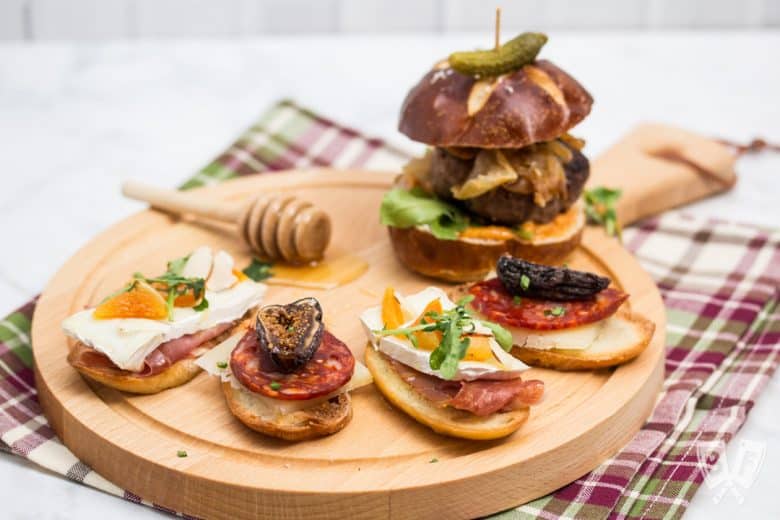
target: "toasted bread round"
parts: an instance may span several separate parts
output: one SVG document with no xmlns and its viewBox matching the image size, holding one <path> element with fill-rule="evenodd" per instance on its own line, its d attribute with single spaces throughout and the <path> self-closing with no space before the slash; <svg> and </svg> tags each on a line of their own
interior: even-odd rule
<svg viewBox="0 0 780 520">
<path fill-rule="evenodd" d="M 638 356 L 649 344 L 655 330 L 655 324 L 641 315 L 630 312 L 624 304 L 615 314 L 603 321 L 610 320 L 603 336 L 599 336 L 590 348 L 582 350 L 546 348 L 540 348 L 554 340 L 557 334 L 566 334 L 567 329 L 540 332 L 528 329 L 521 329 L 502 325 L 513 334 L 514 344 L 511 354 L 528 365 L 564 371 L 583 370 L 591 370 L 616 366 L 627 362 Z M 455 302 L 469 295 L 467 284 L 461 284 L 449 290 L 448 294 Z M 471 307 L 470 312 L 476 316 L 485 318 Z M 587 325 L 596 326 L 599 322 Z M 537 344 L 536 348 L 528 345 Z"/>
<path fill-rule="evenodd" d="M 545 226 L 555 229 L 555 233 L 523 240 L 518 237 L 501 240 L 486 238 L 460 238 L 456 240 L 445 240 L 437 238 L 427 229 L 420 227 L 402 228 L 388 227 L 390 237 L 396 256 L 408 269 L 430 277 L 453 282 L 481 281 L 489 272 L 494 270 L 498 258 L 505 253 L 537 263 L 554 264 L 562 262 L 571 251 L 580 243 L 585 223 L 584 212 L 581 205 L 577 204 Z"/>
<path fill-rule="evenodd" d="M 387 400 L 419 422 L 431 428 L 438 433 L 454 437 L 478 440 L 489 440 L 501 438 L 510 435 L 525 423 L 529 415 L 528 407 L 506 412 L 500 412 L 484 417 L 449 407 L 441 407 L 424 398 L 405 382 L 392 368 L 386 357 L 369 346 L 365 352 L 366 364 L 374 379 L 374 383 Z"/>
<path fill-rule="evenodd" d="M 573 78 L 549 61 L 539 60 L 491 81 L 482 80 L 456 72 L 445 63 L 436 66 L 409 92 L 402 106 L 399 130 L 413 140 L 442 147 L 519 148 L 534 143 L 553 139 L 563 134 L 589 115 L 593 100 L 589 93 Z"/>
<path fill-rule="evenodd" d="M 332 398 L 319 402 L 311 407 L 291 413 L 270 416 L 263 413 L 265 408 L 257 402 L 257 398 L 251 391 L 235 386 L 229 382 L 222 382 L 222 389 L 231 412 L 244 424 L 251 429 L 270 436 L 290 441 L 299 441 L 329 435 L 337 432 L 344 428 L 351 419 L 352 415 L 351 399 L 348 393 L 344 392 Z"/>
<path fill-rule="evenodd" d="M 511 354 L 527 364 L 564 371 L 583 370 L 591 370 L 616 366 L 627 362 L 637 357 L 648 345 L 655 330 L 655 324 L 638 314 L 626 312 L 620 312 L 607 319 L 614 321 L 605 336 L 600 336 L 592 346 L 584 350 L 560 349 L 542 349 L 516 345 L 512 349 Z"/>
<path fill-rule="evenodd" d="M 105 369 L 101 367 L 96 368 L 83 365 L 73 365 L 75 369 L 85 376 L 107 386 L 121 391 L 139 394 L 152 394 L 187 383 L 197 375 L 202 369 L 195 364 L 195 358 L 186 358 L 175 363 L 159 374 L 148 376 L 140 376 L 128 371 L 117 369 Z"/>
</svg>

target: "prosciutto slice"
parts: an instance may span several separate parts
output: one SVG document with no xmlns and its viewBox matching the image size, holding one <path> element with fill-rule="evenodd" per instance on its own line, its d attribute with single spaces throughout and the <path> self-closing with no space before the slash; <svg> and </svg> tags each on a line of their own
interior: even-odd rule
<svg viewBox="0 0 780 520">
<path fill-rule="evenodd" d="M 219 336 L 229 329 L 233 326 L 233 322 L 228 322 L 191 334 L 182 336 L 164 343 L 152 352 L 146 357 L 144 369 L 138 375 L 155 375 L 161 372 L 178 361 L 185 358 L 192 352 L 205 343 Z"/>
<path fill-rule="evenodd" d="M 159 374 L 172 365 L 181 360 L 186 358 L 207 342 L 213 340 L 231 329 L 236 323 L 229 322 L 171 340 L 160 345 L 145 358 L 144 367 L 140 372 L 132 372 L 138 376 L 151 376 Z M 106 371 L 127 372 L 115 366 L 107 356 L 79 342 L 69 356 L 69 361 L 75 366 L 79 366 Z"/>
<path fill-rule="evenodd" d="M 389 357 L 391 366 L 401 378 L 423 397 L 440 406 L 448 406 L 473 413 L 478 416 L 486 416 L 501 411 L 512 410 L 539 402 L 544 392 L 543 381 L 535 380 L 524 381 L 519 378 L 507 380 L 490 380 L 458 381 L 446 380 L 419 372 Z"/>
</svg>

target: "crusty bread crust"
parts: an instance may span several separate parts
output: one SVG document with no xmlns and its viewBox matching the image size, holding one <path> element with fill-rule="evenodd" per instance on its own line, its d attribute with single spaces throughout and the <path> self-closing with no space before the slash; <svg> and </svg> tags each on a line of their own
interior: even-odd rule
<svg viewBox="0 0 780 520">
<path fill-rule="evenodd" d="M 371 347 L 367 347 L 365 355 L 366 365 L 374 378 L 374 383 L 387 400 L 419 422 L 431 428 L 438 433 L 454 437 L 478 440 L 489 440 L 501 438 L 510 435 L 522 426 L 530 416 L 528 407 L 506 412 L 500 412 L 484 417 L 449 407 L 441 407 L 424 398 L 405 382 L 392 368 L 386 357 Z"/>
<path fill-rule="evenodd" d="M 523 347 L 515 344 L 510 354 L 529 365 L 553 369 L 562 371 L 591 370 L 616 366 L 627 362 L 637 357 L 649 344 L 655 330 L 655 324 L 641 315 L 632 312 L 622 307 L 614 315 L 631 323 L 637 332 L 638 340 L 619 349 L 606 352 L 589 352 L 588 349 L 582 350 L 543 349 Z M 468 295 L 468 284 L 462 284 L 448 290 L 448 295 L 455 301 L 459 300 Z M 476 316 L 480 316 L 478 312 L 471 310 Z M 504 328 L 512 329 L 503 324 Z"/>
<path fill-rule="evenodd" d="M 107 386 L 121 391 L 139 394 L 152 394 L 187 383 L 199 373 L 201 368 L 195 364 L 195 358 L 185 358 L 175 363 L 161 373 L 150 376 L 139 376 L 130 372 L 117 370 L 109 371 L 82 366 L 74 366 L 82 375 Z"/>
<path fill-rule="evenodd" d="M 413 140 L 440 147 L 519 148 L 537 142 L 551 140 L 563 134 L 589 115 L 593 100 L 589 93 L 573 78 L 549 61 L 539 60 L 532 64 L 501 77 L 482 107 L 470 116 L 468 112 L 468 99 L 477 79 L 457 72 L 449 68 L 434 68 L 409 92 L 402 106 L 399 130 Z"/>
<path fill-rule="evenodd" d="M 546 350 L 522 347 L 515 345 L 511 351 L 512 355 L 529 365 L 564 371 L 591 370 L 616 366 L 630 361 L 640 355 L 648 345 L 655 330 L 655 324 L 642 316 L 634 313 L 625 313 L 620 316 L 630 321 L 638 329 L 639 340 L 618 350 L 608 352 L 594 353 L 590 352 L 586 349 L 581 351 L 575 350 L 562 350 L 554 349 Z"/>
<path fill-rule="evenodd" d="M 351 399 L 347 391 L 321 402 L 313 407 L 287 414 L 271 417 L 263 415 L 257 404 L 253 401 L 254 397 L 250 391 L 233 385 L 228 381 L 222 383 L 222 389 L 231 412 L 245 425 L 251 429 L 267 435 L 289 441 L 300 441 L 333 434 L 344 428 L 351 419 L 352 415 Z"/>
<path fill-rule="evenodd" d="M 550 264 L 561 263 L 571 251 L 575 249 L 581 240 L 585 221 L 584 217 L 577 222 L 575 229 L 568 230 L 557 240 L 547 239 L 543 242 L 525 241 L 519 239 L 482 241 L 471 239 L 443 240 L 437 238 L 427 230 L 415 227 L 403 229 L 389 226 L 388 230 L 396 256 L 408 269 L 430 277 L 452 282 L 465 282 L 482 280 L 489 272 L 494 270 L 499 257 L 505 253 L 537 263 Z"/>
</svg>

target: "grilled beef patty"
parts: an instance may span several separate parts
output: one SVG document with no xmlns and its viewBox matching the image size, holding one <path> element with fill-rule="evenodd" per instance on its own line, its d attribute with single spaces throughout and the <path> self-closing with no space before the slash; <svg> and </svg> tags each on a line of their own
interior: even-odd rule
<svg viewBox="0 0 780 520">
<path fill-rule="evenodd" d="M 566 180 L 566 197 L 549 200 L 543 208 L 535 204 L 533 194 L 521 194 L 499 187 L 472 199 L 458 200 L 453 198 L 451 188 L 464 182 L 473 168 L 474 159 L 463 159 L 455 156 L 441 148 L 435 148 L 429 178 L 433 191 L 438 197 L 451 202 L 492 223 L 511 226 L 520 224 L 529 220 L 539 223 L 545 223 L 552 220 L 559 214 L 565 211 L 578 199 L 589 176 L 589 161 L 580 151 L 570 147 L 572 159 L 564 165 Z"/>
</svg>

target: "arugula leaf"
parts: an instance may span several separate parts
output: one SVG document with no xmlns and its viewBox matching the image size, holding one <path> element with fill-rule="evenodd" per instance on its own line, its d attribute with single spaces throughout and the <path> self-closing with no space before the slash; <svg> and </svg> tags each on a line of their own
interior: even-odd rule
<svg viewBox="0 0 780 520">
<path fill-rule="evenodd" d="M 438 369 L 444 379 L 450 379 L 455 376 L 458 368 L 458 363 L 465 355 L 471 340 L 467 337 L 461 337 L 462 330 L 458 324 L 458 320 L 450 320 L 449 326 L 444 333 L 442 340 L 439 346 L 432 354 L 430 360 L 431 368 Z M 443 358 L 438 366 L 434 366 L 434 358 L 433 354 L 441 349 L 445 351 L 437 358 Z"/>
<path fill-rule="evenodd" d="M 186 255 L 186 256 L 172 260 L 167 263 L 167 272 L 180 276 L 185 266 L 191 255 Z"/>
<path fill-rule="evenodd" d="M 584 190 L 584 198 L 586 205 L 585 211 L 590 222 L 604 226 L 608 235 L 617 237 L 622 240 L 622 230 L 618 220 L 615 205 L 623 192 L 618 189 L 612 189 L 601 186 L 588 190 Z"/>
<path fill-rule="evenodd" d="M 484 320 L 479 322 L 485 327 L 491 330 L 497 342 L 502 348 L 504 350 L 508 352 L 513 348 L 513 338 L 511 333 L 507 329 L 496 323 Z"/>
<path fill-rule="evenodd" d="M 272 264 L 269 262 L 262 261 L 256 258 L 252 258 L 251 263 L 245 268 L 242 271 L 245 275 L 254 281 L 257 282 L 264 280 L 272 276 L 273 274 L 271 270 Z"/>
<path fill-rule="evenodd" d="M 144 281 L 157 289 L 158 291 L 166 293 L 167 320 L 172 321 L 176 298 L 192 291 L 193 297 L 196 301 L 204 297 L 205 291 L 205 279 L 198 277 L 189 278 L 181 276 L 180 274 L 187 257 L 185 257 L 183 263 L 181 258 L 169 262 L 167 271 L 161 275 L 156 277 L 147 277 L 139 272 L 133 274 L 134 279 Z M 207 301 L 204 308 L 197 309 L 205 304 L 202 300 L 195 310 L 204 310 L 208 305 Z"/>
<path fill-rule="evenodd" d="M 380 209 L 380 220 L 383 225 L 401 228 L 408 228 L 420 225 L 428 225 L 435 236 L 440 239 L 449 240 L 457 239 L 459 232 L 465 229 L 468 225 L 468 217 L 456 207 L 443 201 L 437 199 L 418 188 L 407 190 L 395 187 L 384 195 Z"/>
<path fill-rule="evenodd" d="M 459 299 L 456 303 L 456 306 L 463 307 L 464 307 L 470 303 L 476 298 L 473 294 L 468 294 Z"/>
<path fill-rule="evenodd" d="M 474 297 L 470 295 L 459 301 L 453 309 L 440 313 L 432 312 L 426 313 L 426 323 L 394 329 L 384 329 L 372 332 L 378 336 L 401 335 L 409 339 L 415 345 L 415 339 L 414 332 L 423 331 L 427 332 L 442 331 L 442 339 L 439 345 L 430 353 L 429 364 L 432 369 L 438 371 L 443 379 L 452 379 L 457 372 L 458 364 L 465 355 L 470 343 L 469 334 L 473 333 L 476 327 L 476 322 L 464 306 Z M 505 349 L 508 342 L 511 349 L 511 334 L 500 326 L 489 322 L 483 322 L 493 331 L 499 332 L 495 340 Z"/>
<path fill-rule="evenodd" d="M 194 306 L 193 309 L 196 311 L 201 312 L 209 308 L 209 304 L 208 300 L 204 297 L 201 301 L 201 302 Z"/>
<path fill-rule="evenodd" d="M 132 281 L 127 284 L 120 289 L 112 293 L 107 296 L 100 302 L 101 304 L 119 295 L 130 291 L 135 288 L 136 281 Z"/>
</svg>

